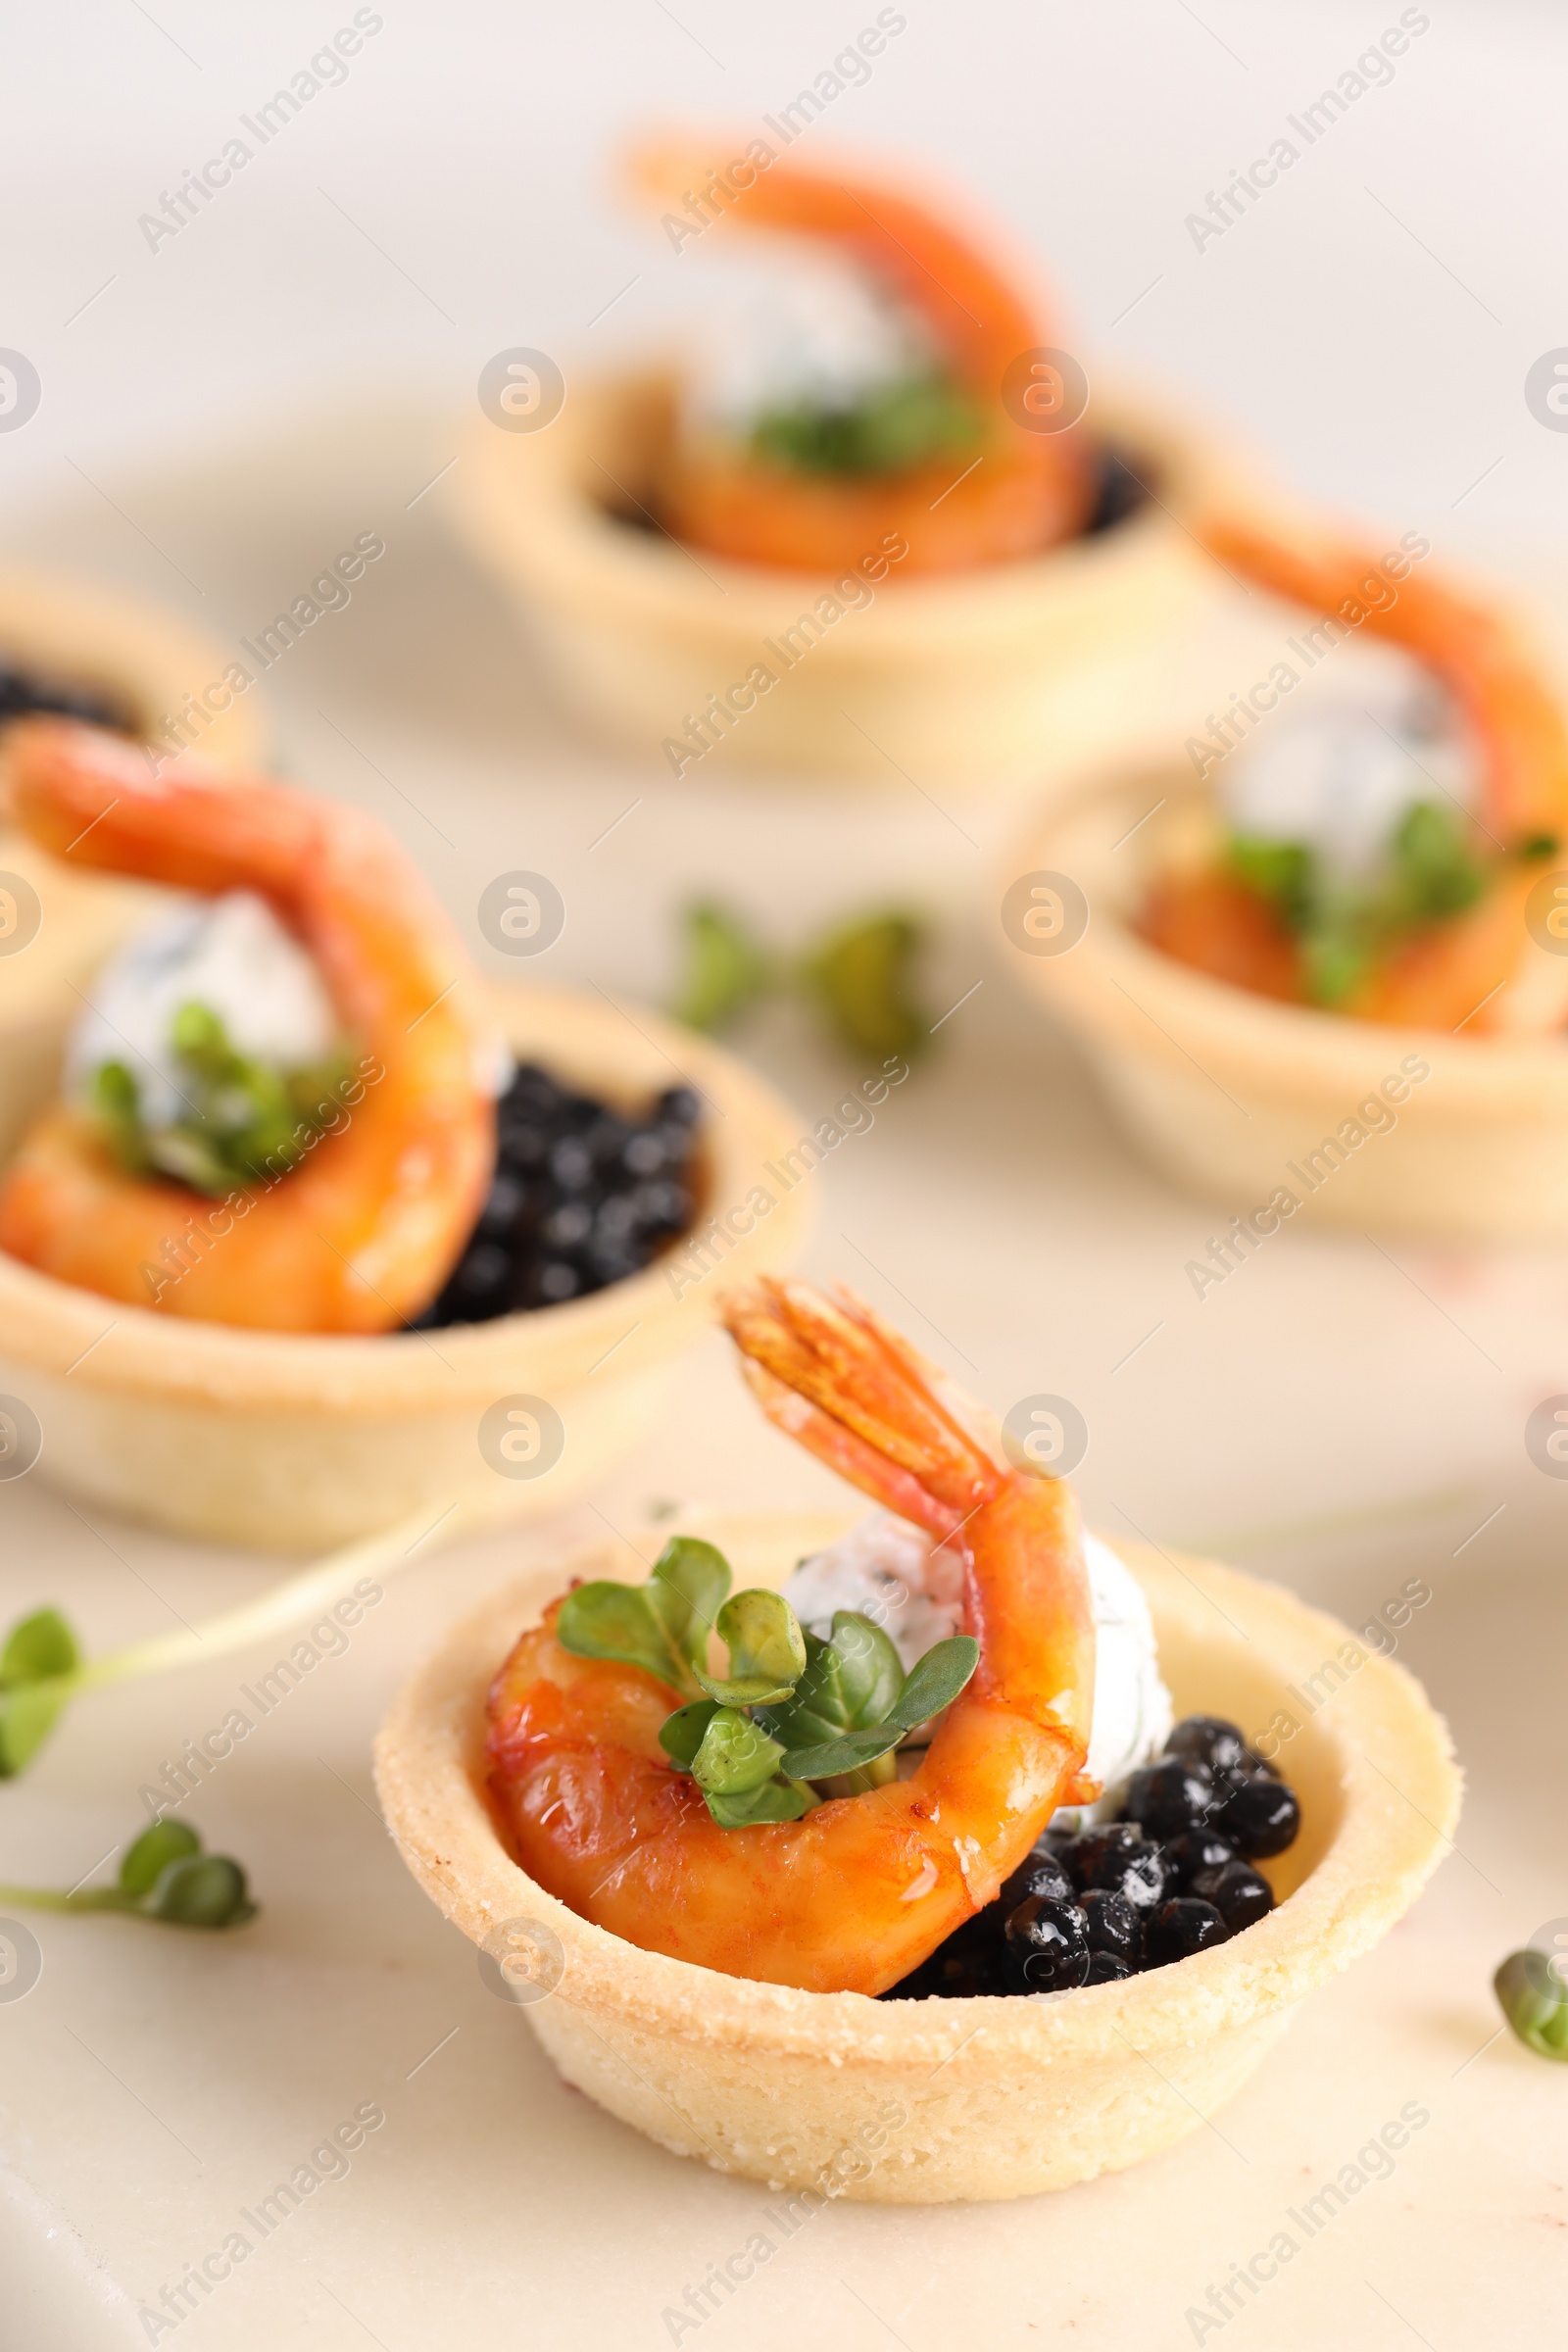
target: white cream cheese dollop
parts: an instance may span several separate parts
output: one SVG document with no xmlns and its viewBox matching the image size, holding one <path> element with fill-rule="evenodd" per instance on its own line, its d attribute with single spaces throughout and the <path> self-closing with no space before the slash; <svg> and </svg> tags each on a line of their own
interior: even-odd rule
<svg viewBox="0 0 1568 2352">
<path fill-rule="evenodd" d="M 1477 790 L 1475 754 L 1446 699 L 1409 657 L 1388 648 L 1352 644 L 1332 649 L 1333 675 L 1303 679 L 1221 764 L 1218 778 L 1228 823 L 1243 835 L 1308 847 L 1335 878 L 1351 885 L 1375 880 L 1406 809 L 1422 801 L 1470 809 Z"/>
<path fill-rule="evenodd" d="M 905 1521 L 879 1511 L 827 1548 L 801 1563 L 783 1591 L 805 1627 L 826 1639 L 835 1609 L 856 1611 L 881 1626 L 893 1641 L 907 1672 L 927 1648 L 962 1628 L 961 1567 L 956 1555 Z M 1107 1803 L 1132 1771 L 1160 1752 L 1173 1724 L 1172 1700 L 1159 1673 L 1152 1625 L 1141 1587 L 1113 1550 L 1098 1537 L 1085 1534 L 1085 1552 L 1097 1637 L 1097 1666 L 1088 1770 L 1103 1783 Z"/>
<path fill-rule="evenodd" d="M 182 1006 L 196 1002 L 218 1014 L 237 1052 L 281 1073 L 306 1069 L 326 1059 L 339 1036 L 338 1018 L 312 957 L 257 893 L 239 889 L 212 898 L 180 894 L 174 906 L 130 940 L 101 970 L 68 1048 L 65 1084 L 72 1098 L 86 1099 L 94 1071 L 111 1060 L 124 1064 L 139 1083 L 139 1115 L 149 1131 L 171 1126 L 188 1106 L 180 1088 L 181 1070 L 172 1043 L 173 1020 Z M 509 1088 L 516 1064 L 506 1041 L 497 1030 L 475 1041 L 473 1081 L 485 1093 L 498 1098 Z"/>
<path fill-rule="evenodd" d="M 885 296 L 863 272 L 803 247 L 747 256 L 745 278 L 714 314 L 693 329 L 694 355 L 687 414 L 690 423 L 744 436 L 764 412 L 802 404 L 833 410 L 852 407 L 873 387 L 929 369 L 934 348 L 917 320 Z"/>
<path fill-rule="evenodd" d="M 306 1068 L 329 1055 L 339 1028 L 333 1006 L 312 959 L 260 896 L 240 889 L 215 898 L 187 897 L 129 942 L 100 972 L 67 1053 L 67 1089 L 77 1097 L 87 1091 L 93 1072 L 109 1061 L 122 1062 L 138 1082 L 140 1116 L 149 1129 L 172 1125 L 186 1108 L 172 1035 L 175 1016 L 186 1004 L 201 1004 L 219 1016 L 238 1053 L 283 1072 Z"/>
</svg>

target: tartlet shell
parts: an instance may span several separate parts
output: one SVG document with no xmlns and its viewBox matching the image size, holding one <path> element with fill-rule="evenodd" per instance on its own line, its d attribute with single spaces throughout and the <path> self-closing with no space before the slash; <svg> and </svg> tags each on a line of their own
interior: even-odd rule
<svg viewBox="0 0 1568 2352">
<path fill-rule="evenodd" d="M 799 1142 L 803 1123 L 775 1092 L 725 1051 L 639 1006 L 634 1017 L 582 991 L 490 984 L 490 1004 L 517 1056 L 542 1060 L 569 1081 L 635 1109 L 662 1089 L 689 1079 L 705 1096 L 700 1220 L 737 1208 L 761 1184 L 777 1203 L 697 1282 L 675 1286 L 667 1257 L 583 1300 L 425 1335 L 319 1336 L 242 1330 L 129 1306 L 63 1283 L 0 1251 L 0 1390 L 29 1405 L 43 1428 L 38 1473 L 78 1498 L 185 1535 L 282 1551 L 341 1544 L 427 1510 L 433 1522 L 457 1505 L 468 1525 L 552 1511 L 592 1483 L 651 1423 L 677 1356 L 705 1334 L 726 1287 L 791 1261 L 805 1235 L 811 1184 L 782 1192 L 762 1171 Z M 479 1450 L 479 1419 L 490 1406 L 513 1396 L 544 1398 L 564 1423 L 564 1451 L 545 1476 L 502 1476 Z M 26 1094 L 0 1054 L 0 1125 L 14 1133 L 52 1091 L 62 1039 L 80 999 L 57 1005 L 49 1082 Z"/>
<path fill-rule="evenodd" d="M 669 428 L 678 368 L 654 367 L 572 383 L 563 411 L 546 429 L 514 435 L 482 421 L 471 427 L 454 490 L 462 532 L 514 599 L 553 676 L 594 728 L 655 760 L 687 720 L 763 662 L 779 678 L 688 777 L 744 768 L 789 768 L 801 775 L 862 776 L 903 790 L 900 772 L 965 787 L 1038 781 L 1046 762 L 1092 756 L 1117 737 L 1151 644 L 1219 595 L 1224 580 L 1175 515 L 1204 505 L 1233 463 L 1164 401 L 1096 384 L 1087 424 L 1100 437 L 1128 450 L 1156 494 L 1122 524 L 1022 561 L 903 580 L 892 565 L 868 604 L 846 612 L 789 669 L 768 650 L 831 583 L 825 574 L 743 564 L 680 546 L 652 522 L 652 473 Z M 606 508 L 648 518 L 648 528 L 630 528 Z"/>
<path fill-rule="evenodd" d="M 641 1577 L 646 1567 L 627 1545 L 611 1546 L 499 1592 L 447 1638 L 395 1701 L 376 1741 L 376 1780 L 386 1820 L 412 1872 L 448 1918 L 479 1945 L 507 1922 L 534 1922 L 560 1940 L 560 1984 L 525 2013 L 564 2077 L 666 2148 L 786 2190 L 912 2203 L 1011 2197 L 1069 2184 L 1137 2163 L 1189 2133 L 1241 2086 L 1304 1996 L 1367 1949 L 1406 1910 L 1446 1847 L 1458 1813 L 1459 1780 L 1445 1726 L 1402 1667 L 1369 1656 L 1292 1737 L 1280 1760 L 1303 1803 L 1298 1844 L 1266 1868 L 1283 1899 L 1270 1917 L 1228 1944 L 1163 1971 L 1068 1995 L 896 2003 L 750 1983 L 641 1950 L 576 1917 L 508 1857 L 482 1794 L 484 1709 L 489 1683 L 511 1644 L 567 1574 Z M 1147 1592 L 1177 1711 L 1217 1711 L 1255 1733 L 1352 1638 L 1345 1627 L 1279 1589 L 1214 1564 L 1118 1544 Z M 772 1515 L 710 1520 L 702 1531 L 728 1552 L 740 1582 L 782 1583 L 798 1557 L 843 1530 L 844 1520 Z"/>
<path fill-rule="evenodd" d="M 1018 841 L 997 878 L 997 901 L 1019 876 L 1038 871 L 1067 875 L 1089 901 L 1089 928 L 1061 955 L 1029 955 L 1004 938 L 1003 953 L 1014 977 L 1076 1041 L 1124 1128 L 1162 1174 L 1247 1217 L 1286 1187 L 1323 1220 L 1438 1238 L 1486 1240 L 1558 1236 L 1568 1230 L 1568 1040 L 1394 1027 L 1273 1001 L 1216 981 L 1155 951 L 1131 928 L 1146 889 L 1166 858 L 1193 856 L 1199 838 L 1212 832 L 1211 798 L 1185 762 L 1154 755 L 1078 780 Z M 1411 1058 L 1431 1071 L 1391 1109 L 1398 1121 L 1308 1168 L 1305 1161 L 1372 1096 Z M 1526 942 L 1549 985 L 1562 986 L 1559 960 Z"/>
</svg>

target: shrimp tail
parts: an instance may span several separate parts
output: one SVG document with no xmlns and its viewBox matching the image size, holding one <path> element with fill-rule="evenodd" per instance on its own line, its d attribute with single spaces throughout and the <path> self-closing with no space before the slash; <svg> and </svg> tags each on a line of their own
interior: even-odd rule
<svg viewBox="0 0 1568 2352">
<path fill-rule="evenodd" d="M 866 1305 L 845 1291 L 831 1300 L 800 1281 L 768 1278 L 729 1296 L 721 1312 L 745 1360 L 748 1381 L 769 1418 L 863 1492 L 940 1537 L 952 1534 L 962 1519 L 997 1493 L 1006 1473 L 943 1403 L 919 1359 L 886 1332 Z"/>
</svg>

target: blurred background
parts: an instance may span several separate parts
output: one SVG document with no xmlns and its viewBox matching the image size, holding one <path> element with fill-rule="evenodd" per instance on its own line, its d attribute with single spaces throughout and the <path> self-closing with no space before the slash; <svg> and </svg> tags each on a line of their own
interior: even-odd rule
<svg viewBox="0 0 1568 2352">
<path fill-rule="evenodd" d="M 1415 1573 L 1435 1590 L 1402 1647 L 1487 1770 L 1468 1832 L 1488 1881 L 1449 1871 L 1442 1919 L 1466 1952 L 1452 2064 L 1489 2032 L 1489 1968 L 1562 1902 L 1512 1814 L 1555 1754 L 1552 1648 L 1564 1492 L 1526 1460 L 1522 1426 L 1543 1396 L 1568 1387 L 1568 1262 L 1559 1250 L 1432 1249 L 1298 1226 L 1201 1302 L 1183 1272 L 1226 1212 L 1179 1194 L 1131 1155 L 1066 1047 L 1012 986 L 996 944 L 997 884 L 1030 797 L 749 774 L 617 755 L 582 733 L 454 527 L 455 477 L 485 363 L 512 346 L 546 351 L 572 376 L 684 337 L 732 297 L 726 263 L 694 246 L 677 255 L 616 190 L 622 143 L 663 126 L 752 136 L 878 17 L 814 0 L 759 19 L 706 0 L 610 0 L 578 12 L 510 6 L 202 9 L 189 0 L 78 0 L 9 23 L 0 134 L 9 238 L 0 340 L 37 369 L 37 413 L 0 435 L 0 556 L 86 572 L 175 608 L 225 646 L 251 636 L 362 532 L 387 552 L 262 682 L 280 767 L 374 808 L 416 858 L 493 970 L 474 913 L 487 881 L 520 867 L 554 880 L 568 917 L 537 977 L 595 986 L 628 1011 L 670 996 L 681 908 L 717 892 L 781 946 L 872 904 L 915 906 L 933 925 L 923 990 L 939 1031 L 911 1079 L 825 1168 L 808 1271 L 847 1277 L 1001 1412 L 1037 1392 L 1070 1397 L 1091 1433 L 1077 1484 L 1105 1533 L 1184 1541 L 1277 1574 L 1358 1622 Z M 1526 404 L 1528 371 L 1568 338 L 1568 217 L 1559 200 L 1568 23 L 1546 5 L 1452 0 L 1426 8 L 1130 0 L 1112 10 L 1006 0 L 967 13 L 907 2 L 880 56 L 813 122 L 799 156 L 940 177 L 1036 263 L 1065 344 L 1087 367 L 1197 417 L 1326 506 L 1523 589 L 1559 646 L 1568 610 L 1568 438 Z M 600 1499 L 612 1518 L 661 1494 L 759 1504 L 830 1491 L 761 1429 L 716 1340 L 689 1372 L 660 1436 Z M 149 238 L 142 220 L 351 22 L 361 49 L 178 233 Z M 23 1553 L 57 1560 L 104 1642 L 157 1616 L 44 1489 L 6 1495 Z M 760 1012 L 733 1038 L 815 1122 L 861 1073 L 788 1004 Z M 1244 677 L 1232 638 L 1200 633 L 1162 657 L 1153 700 L 1178 739 Z M 1406 51 L 1308 146 L 1286 125 L 1401 21 Z M 1196 234 L 1191 218 L 1282 135 L 1300 159 L 1223 234 Z M 114 1542 L 183 1609 L 196 1607 L 209 1568 L 131 1529 Z M 351 1806 L 333 1868 L 380 1887 L 390 1864 Z M 1516 2140 L 1492 2194 L 1537 2194 L 1543 2152 Z M 494 1541 L 453 1579 L 482 1590 L 508 1555 Z M 445 1611 L 407 1603 L 406 1647 Z M 1408 1953 L 1375 1982 L 1394 2015 Z M 391 1671 L 365 1680 L 367 1729 Z M 55 1802 L 86 1801 L 65 1761 Z M 332 1757 L 363 1781 L 363 1742 Z"/>
</svg>

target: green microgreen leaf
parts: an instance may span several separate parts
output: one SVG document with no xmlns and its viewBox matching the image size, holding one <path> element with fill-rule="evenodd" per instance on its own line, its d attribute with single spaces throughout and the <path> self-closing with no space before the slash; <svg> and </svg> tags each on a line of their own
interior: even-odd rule
<svg viewBox="0 0 1568 2352">
<path fill-rule="evenodd" d="M 939 373 L 921 370 L 870 387 L 853 406 L 802 401 L 762 413 L 753 428 L 752 447 L 757 454 L 791 470 L 838 475 L 897 472 L 942 457 L 956 457 L 977 447 L 985 435 L 981 412 L 973 396 Z"/>
<path fill-rule="evenodd" d="M 704 902 L 687 908 L 684 918 L 685 973 L 672 1008 L 674 1017 L 703 1032 L 716 1032 L 735 1018 L 770 984 L 774 976 L 773 960 L 735 915 L 712 902 Z"/>
<path fill-rule="evenodd" d="M 709 1636 L 719 1616 L 731 1584 L 730 1566 L 716 1547 L 699 1539 L 675 1536 L 666 1544 L 652 1571 L 648 1591 L 650 1602 L 667 1638 L 690 1671 L 695 1673 L 706 1664 Z"/>
<path fill-rule="evenodd" d="M 305 1155 L 315 1135 L 330 1124 L 338 1106 L 336 1091 L 348 1073 L 347 1059 L 339 1053 L 318 1063 L 288 1071 L 241 1054 L 233 1045 L 221 1018 L 212 1007 L 191 1001 L 177 1008 L 171 1025 L 170 1040 L 180 1068 L 181 1116 L 167 1125 L 151 1128 L 145 1120 L 138 1080 L 124 1064 L 114 1060 L 99 1066 L 90 1080 L 88 1100 L 118 1159 L 132 1174 L 162 1173 L 206 1194 L 223 1194 L 258 1177 L 272 1179 L 291 1171 Z"/>
<path fill-rule="evenodd" d="M 780 1744 L 736 1708 L 717 1706 L 709 1723 L 691 1766 L 692 1774 L 706 1792 L 728 1796 L 744 1794 L 774 1777 L 784 1753 Z"/>
<path fill-rule="evenodd" d="M 730 1676 L 718 1679 L 697 1671 L 697 1681 L 706 1693 L 725 1707 L 764 1705 L 788 1698 L 807 1666 L 807 1653 L 800 1625 L 790 1604 L 778 1592 L 758 1589 L 736 1594 L 717 1612 L 716 1631 L 729 1649 Z"/>
<path fill-rule="evenodd" d="M 661 1744 L 676 1766 L 687 1772 L 691 1771 L 709 1726 L 717 1709 L 714 1700 L 701 1699 L 687 1704 L 666 1717 L 660 1729 Z"/>
<path fill-rule="evenodd" d="M 720 1827 L 731 1829 L 796 1820 L 814 1808 L 817 1800 L 812 1791 L 793 1783 L 773 1779 L 739 1796 L 705 1792 L 710 1815 Z"/>
<path fill-rule="evenodd" d="M 898 1725 L 904 1732 L 910 1732 L 946 1708 L 967 1685 L 979 1665 L 979 1643 L 972 1636 L 956 1635 L 940 1642 L 924 1653 L 911 1670 L 887 1720 Z"/>
<path fill-rule="evenodd" d="M 730 1584 L 730 1568 L 716 1548 L 698 1539 L 675 1537 L 665 1546 L 644 1586 L 632 1587 L 606 1580 L 581 1585 L 566 1596 L 557 1617 L 556 1636 L 564 1647 L 575 1654 L 638 1666 L 683 1693 L 694 1696 L 704 1685 L 696 1669 L 706 1660 L 708 1637 Z"/>
<path fill-rule="evenodd" d="M 211 1929 L 241 1925 L 256 1916 L 257 1907 L 249 1898 L 245 1874 L 241 1866 L 226 1856 L 204 1854 L 170 1861 L 135 1907 L 142 1916 L 180 1926 Z"/>
<path fill-rule="evenodd" d="M 866 1769 L 895 1749 L 904 1737 L 951 1703 L 969 1681 L 978 1663 L 979 1643 L 970 1636 L 955 1636 L 932 1646 L 911 1671 L 890 1709 L 877 1724 L 848 1731 L 813 1745 L 790 1744 L 787 1750 L 787 1767 L 793 1776 L 809 1781 L 832 1779 Z"/>
<path fill-rule="evenodd" d="M 257 1905 L 249 1898 L 245 1870 L 230 1857 L 202 1853 L 200 1836 L 191 1826 L 166 1818 L 152 1824 L 126 1848 L 116 1886 L 65 1890 L 0 1886 L 0 1899 L 24 1906 L 61 1911 L 109 1912 L 178 1926 L 212 1929 L 242 1925 L 257 1915 Z"/>
<path fill-rule="evenodd" d="M 807 1634 L 808 1664 L 787 1706 L 767 1709 L 764 1719 L 770 1732 L 790 1749 L 819 1744 L 846 1732 L 873 1727 L 887 1717 L 906 1680 L 897 1648 L 885 1632 L 858 1613 L 835 1611 L 829 1642 Z"/>
<path fill-rule="evenodd" d="M 1493 1984 L 1508 2025 L 1519 2039 L 1540 2055 L 1559 2061 L 1568 2060 L 1568 1986 L 1557 1974 L 1547 1954 L 1533 1946 L 1511 1954 L 1496 1971 Z"/>
<path fill-rule="evenodd" d="M 241 1606 L 195 1626 L 186 1626 L 84 1661 L 70 1628 L 56 1610 L 42 1609 L 13 1628 L 0 1660 L 0 1780 L 22 1771 L 44 1740 L 65 1706 L 81 1692 L 201 1661 L 272 1639 L 284 1628 L 307 1623 L 342 1598 L 356 1579 L 394 1574 L 417 1555 L 428 1557 L 421 1541 L 430 1533 L 421 1513 L 337 1549 Z M 445 1544 L 468 1521 L 466 1504 L 442 1523 L 437 1541 Z M 11 1677 L 46 1666 L 51 1670 L 31 1682 Z"/>
<path fill-rule="evenodd" d="M 195 1856 L 201 1849 L 201 1837 L 190 1825 L 168 1816 L 153 1822 L 127 1848 L 122 1860 L 119 1881 L 122 1890 L 139 1897 L 152 1889 L 169 1864 Z"/>
<path fill-rule="evenodd" d="M 18 1621 L 11 1629 L 0 1656 L 0 1690 L 74 1673 L 80 1663 L 80 1650 L 73 1630 L 58 1610 L 46 1606 Z"/>
<path fill-rule="evenodd" d="M 1234 834 L 1226 845 L 1229 870 L 1270 904 L 1300 945 L 1306 994 L 1327 1006 L 1343 1004 L 1403 937 L 1422 924 L 1450 918 L 1475 903 L 1486 887 L 1487 866 L 1473 849 L 1471 826 L 1462 812 L 1444 804 L 1422 801 L 1406 808 L 1390 841 L 1381 871 L 1356 885 L 1333 873 L 1307 845 Z"/>
<path fill-rule="evenodd" d="M 69 1682 L 50 1682 L 0 1689 L 0 1778 L 10 1778 L 23 1771 L 47 1739 L 74 1687 Z"/>
<path fill-rule="evenodd" d="M 912 969 L 924 939 L 924 926 L 912 915 L 896 909 L 852 921 L 831 932 L 803 962 L 800 974 L 808 991 L 818 1000 L 839 1041 L 852 1052 L 880 1057 L 910 1056 L 929 1044 L 932 1020 L 913 996 Z"/>
<path fill-rule="evenodd" d="M 572 1654 L 640 1667 L 670 1687 L 684 1690 L 689 1687 L 689 1677 L 679 1650 L 672 1644 L 654 1610 L 645 1588 L 625 1586 L 610 1581 L 595 1581 L 578 1586 L 564 1600 L 556 1622 L 556 1639 Z"/>
</svg>

